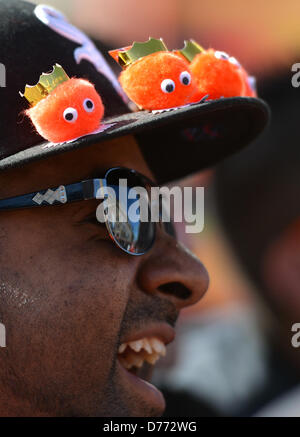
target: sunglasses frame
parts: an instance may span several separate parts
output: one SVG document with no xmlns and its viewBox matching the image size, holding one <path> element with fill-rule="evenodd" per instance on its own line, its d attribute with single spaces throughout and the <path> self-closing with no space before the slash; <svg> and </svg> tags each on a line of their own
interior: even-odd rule
<svg viewBox="0 0 300 437">
<path fill-rule="evenodd" d="M 114 167 L 106 170 L 104 178 L 96 178 L 84 180 L 80 182 L 48 188 L 25 194 L 3 199 L 0 199 L 0 211 L 6 211 L 27 208 L 63 205 L 69 203 L 86 200 L 97 199 L 103 200 L 102 189 L 111 185 L 106 181 L 110 173 L 117 170 L 126 171 L 140 178 L 144 182 L 154 187 L 154 183 L 148 178 L 135 170 L 124 167 Z M 137 253 L 127 250 L 121 246 L 111 230 L 107 219 L 105 223 L 108 233 L 118 247 L 128 254 L 138 256 L 147 253 L 153 245 L 156 235 L 156 223 L 153 223 L 154 229 L 154 237 L 151 245 L 146 251 Z"/>
</svg>

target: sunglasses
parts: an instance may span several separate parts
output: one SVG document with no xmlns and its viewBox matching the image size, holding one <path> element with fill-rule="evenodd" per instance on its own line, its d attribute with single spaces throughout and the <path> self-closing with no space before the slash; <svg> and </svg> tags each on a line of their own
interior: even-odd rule
<svg viewBox="0 0 300 437">
<path fill-rule="evenodd" d="M 0 199 L 0 210 L 10 210 L 43 206 L 64 204 L 79 201 L 94 199 L 102 199 L 106 200 L 103 210 L 104 220 L 108 233 L 117 246 L 128 254 L 133 255 L 142 255 L 148 252 L 152 247 L 156 238 L 157 222 L 151 219 L 151 187 L 154 187 L 154 183 L 145 176 L 131 169 L 120 167 L 116 167 L 106 171 L 104 178 L 95 178 L 79 182 L 46 189 L 39 191 L 4 199 Z M 136 191 L 136 198 L 131 194 L 137 187 L 145 190 L 149 194 L 147 197 L 147 220 L 145 221 L 139 213 L 131 220 L 130 208 L 140 198 L 139 190 Z M 159 209 L 159 223 L 168 234 L 175 237 L 176 235 L 173 223 L 171 221 L 162 221 L 161 206 L 160 204 Z M 108 197 L 106 193 L 103 197 L 103 191 L 108 191 L 113 192 L 113 203 Z M 120 181 L 126 181 L 125 194 L 126 202 L 124 202 L 124 187 Z"/>
</svg>

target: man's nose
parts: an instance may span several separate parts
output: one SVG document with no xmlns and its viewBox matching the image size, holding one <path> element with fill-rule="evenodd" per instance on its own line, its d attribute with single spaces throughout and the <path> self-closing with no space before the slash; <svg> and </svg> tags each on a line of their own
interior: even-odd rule
<svg viewBox="0 0 300 437">
<path fill-rule="evenodd" d="M 165 298 L 171 300 L 178 309 L 194 304 L 202 298 L 208 288 L 209 282 L 209 277 L 205 268 L 198 258 L 172 237 L 167 236 L 163 238 L 158 238 L 154 246 L 145 260 L 140 264 L 137 278 L 140 289 L 146 292 L 158 294 Z"/>
</svg>

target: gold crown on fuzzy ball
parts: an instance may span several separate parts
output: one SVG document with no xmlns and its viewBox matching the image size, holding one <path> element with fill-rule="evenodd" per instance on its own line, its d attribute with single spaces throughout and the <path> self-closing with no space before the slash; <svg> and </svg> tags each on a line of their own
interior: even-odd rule
<svg viewBox="0 0 300 437">
<path fill-rule="evenodd" d="M 139 59 L 154 53 L 162 51 L 169 51 L 164 42 L 163 39 L 156 39 L 150 37 L 148 41 L 144 42 L 134 42 L 129 50 L 122 51 L 122 50 L 118 51 L 118 62 L 123 69 L 127 67 Z"/>
<path fill-rule="evenodd" d="M 25 90 L 23 95 L 20 91 L 19 94 L 27 99 L 31 106 L 34 106 L 40 101 L 49 95 L 57 86 L 66 81 L 69 80 L 69 77 L 64 70 L 60 65 L 56 63 L 53 67 L 52 72 L 48 73 L 42 73 L 37 84 L 32 86 L 28 85 L 25 86 Z"/>
<path fill-rule="evenodd" d="M 195 41 L 191 39 L 192 40 L 185 40 L 183 49 L 177 51 L 178 54 L 180 54 L 186 58 L 188 62 L 192 62 L 196 55 L 203 52 L 204 50 L 202 46 L 201 46 Z"/>
</svg>

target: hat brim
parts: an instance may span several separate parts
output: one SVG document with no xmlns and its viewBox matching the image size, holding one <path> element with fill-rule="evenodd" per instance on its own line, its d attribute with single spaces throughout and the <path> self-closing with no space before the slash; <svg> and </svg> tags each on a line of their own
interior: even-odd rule
<svg viewBox="0 0 300 437">
<path fill-rule="evenodd" d="M 0 161 L 0 171 L 20 166 L 33 161 L 44 159 L 50 156 L 70 151 L 126 135 L 135 135 L 146 160 L 159 182 L 163 183 L 180 178 L 215 164 L 229 155 L 246 146 L 262 132 L 269 120 L 269 109 L 265 102 L 260 99 L 244 97 L 234 97 L 204 102 L 160 113 L 155 113 L 143 111 L 129 113 L 103 120 L 104 124 L 111 124 L 112 126 L 100 133 L 85 136 L 71 142 L 52 145 L 45 141 L 5 158 Z"/>
</svg>

